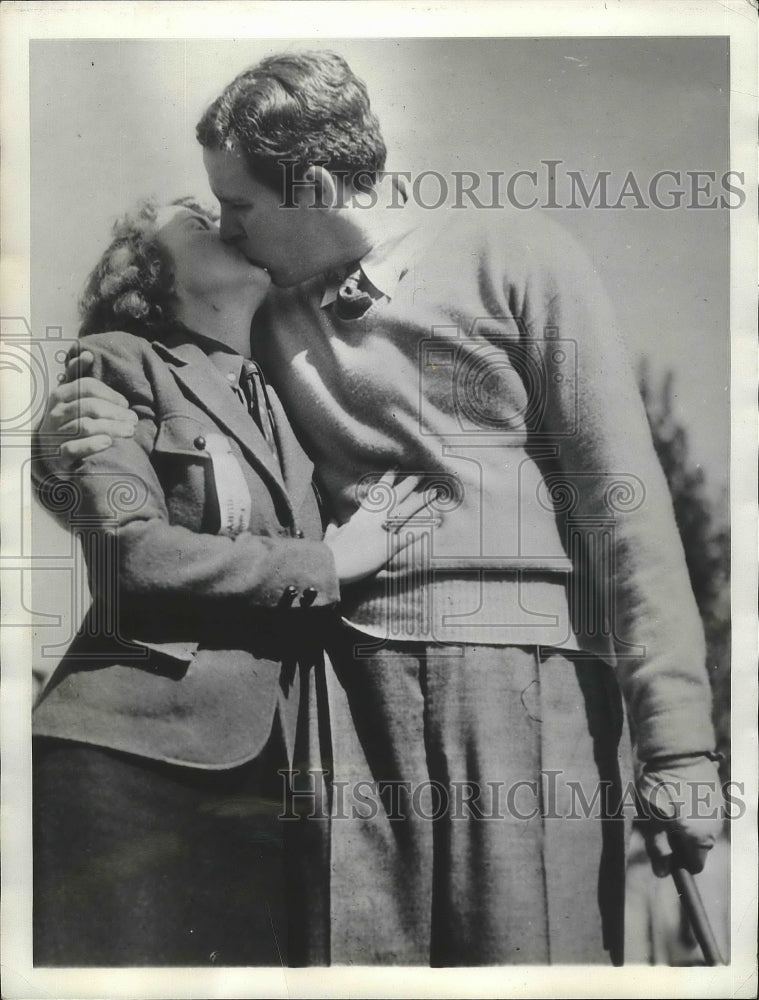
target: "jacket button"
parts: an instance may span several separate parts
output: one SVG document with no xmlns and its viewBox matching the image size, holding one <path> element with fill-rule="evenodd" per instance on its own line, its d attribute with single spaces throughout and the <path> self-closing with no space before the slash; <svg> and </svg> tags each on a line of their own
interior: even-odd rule
<svg viewBox="0 0 759 1000">
<path fill-rule="evenodd" d="M 301 600 L 301 606 L 307 607 L 313 604 L 318 594 L 317 588 L 308 587 L 303 590 L 303 594 Z"/>
<path fill-rule="evenodd" d="M 299 539 L 303 539 L 304 537 L 304 533 L 302 529 L 298 528 L 294 531 L 294 536 Z"/>
<path fill-rule="evenodd" d="M 195 447 L 199 450 L 205 450 L 206 446 L 206 439 L 202 436 L 197 436 L 193 442 Z"/>
</svg>

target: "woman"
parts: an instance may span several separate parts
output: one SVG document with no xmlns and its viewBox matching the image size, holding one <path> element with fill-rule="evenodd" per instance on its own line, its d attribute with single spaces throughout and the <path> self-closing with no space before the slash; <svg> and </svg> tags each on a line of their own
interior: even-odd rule
<svg viewBox="0 0 759 1000">
<path fill-rule="evenodd" d="M 186 198 L 160 209 L 150 203 L 119 224 L 83 295 L 80 346 L 95 356 L 94 373 L 123 395 L 135 413 L 134 435 L 85 460 L 69 483 L 49 479 L 39 484 L 42 501 L 59 514 L 62 501 L 83 544 L 93 598 L 91 612 L 34 710 L 35 963 L 42 965 L 277 965 L 287 961 L 284 902 L 289 892 L 291 961 L 318 961 L 320 901 L 312 896 L 326 847 L 318 828 L 294 847 L 283 872 L 283 791 L 289 767 L 319 767 L 324 738 L 323 665 L 318 638 L 336 617 L 341 585 L 373 573 L 390 558 L 385 516 L 363 509 L 325 540 L 311 480 L 312 469 L 275 397 L 250 359 L 250 320 L 268 290 L 269 276 L 220 240 L 212 217 Z M 396 484 L 394 518 L 409 517 L 424 506 L 415 477 Z"/>
</svg>

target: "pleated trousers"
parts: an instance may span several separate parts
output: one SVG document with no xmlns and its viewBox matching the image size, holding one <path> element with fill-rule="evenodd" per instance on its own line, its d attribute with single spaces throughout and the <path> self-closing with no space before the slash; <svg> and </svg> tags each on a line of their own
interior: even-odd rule
<svg viewBox="0 0 759 1000">
<path fill-rule="evenodd" d="M 418 643 L 376 645 L 367 637 L 347 629 L 334 642 L 329 654 L 335 671 L 328 671 L 332 759 L 330 898 L 330 957 L 332 964 L 401 964 L 448 966 L 622 962 L 625 848 L 631 818 L 622 801 L 631 777 L 631 758 L 619 688 L 613 670 L 597 657 L 534 647 L 428 646 Z"/>
</svg>

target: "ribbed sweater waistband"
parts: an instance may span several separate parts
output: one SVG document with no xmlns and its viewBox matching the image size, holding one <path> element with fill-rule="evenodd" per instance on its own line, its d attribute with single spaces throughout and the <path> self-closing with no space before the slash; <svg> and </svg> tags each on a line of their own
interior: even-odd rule
<svg viewBox="0 0 759 1000">
<path fill-rule="evenodd" d="M 489 571 L 486 575 L 437 572 L 420 581 L 408 577 L 380 576 L 347 594 L 343 602 L 343 617 L 353 627 L 372 636 L 393 641 L 416 641 L 430 643 L 549 646 L 589 652 L 609 658 L 611 645 L 605 636 L 577 636 L 573 630 L 567 591 L 568 574 L 539 575 L 509 572 L 501 575 Z"/>
</svg>

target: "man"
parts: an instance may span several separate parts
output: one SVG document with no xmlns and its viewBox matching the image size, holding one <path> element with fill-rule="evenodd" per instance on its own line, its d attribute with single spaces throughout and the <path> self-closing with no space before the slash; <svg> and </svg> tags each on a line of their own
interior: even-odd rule
<svg viewBox="0 0 759 1000">
<path fill-rule="evenodd" d="M 345 629 L 334 638 L 331 719 L 333 754 L 330 960 L 336 963 L 474 964 L 571 962 L 622 961 L 623 787 L 622 688 L 641 765 L 638 792 L 665 823 L 649 836 L 653 865 L 664 874 L 670 863 L 669 830 L 690 870 L 699 871 L 719 825 L 719 796 L 701 631 L 667 492 L 612 313 L 590 265 L 565 233 L 538 214 L 425 211 L 409 202 L 384 170 L 385 147 L 364 86 L 340 57 L 329 53 L 296 53 L 270 58 L 237 77 L 204 115 L 197 129 L 212 190 L 221 204 L 221 235 L 270 272 L 275 288 L 254 322 L 253 345 L 313 460 L 328 509 L 339 522 L 349 516 L 379 474 L 392 467 L 429 477 L 447 511 L 442 528 L 421 526 L 415 545 L 344 600 Z M 130 432 L 114 397 L 84 378 L 56 391 L 45 429 L 71 435 L 62 449 L 66 462 L 108 443 L 107 435 Z M 688 796 L 699 781 L 710 802 L 696 818 Z M 74 417 L 83 395 L 88 423 Z"/>
</svg>

